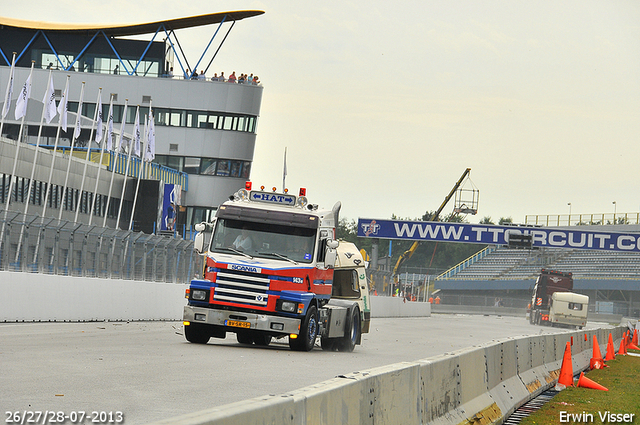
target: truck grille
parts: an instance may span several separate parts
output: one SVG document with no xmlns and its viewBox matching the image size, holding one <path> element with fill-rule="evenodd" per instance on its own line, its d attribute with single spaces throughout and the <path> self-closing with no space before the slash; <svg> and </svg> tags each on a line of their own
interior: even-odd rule
<svg viewBox="0 0 640 425">
<path fill-rule="evenodd" d="M 268 276 L 253 273 L 234 271 L 224 269 L 220 269 L 217 273 L 216 281 L 217 285 L 214 292 L 214 300 L 228 302 L 247 304 L 255 306 L 266 306 L 268 301 L 268 292 L 270 280 Z"/>
</svg>

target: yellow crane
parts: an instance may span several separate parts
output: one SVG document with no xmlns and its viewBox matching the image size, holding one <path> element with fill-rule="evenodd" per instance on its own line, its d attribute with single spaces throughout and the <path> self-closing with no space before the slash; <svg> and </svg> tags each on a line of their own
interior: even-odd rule
<svg viewBox="0 0 640 425">
<path fill-rule="evenodd" d="M 465 179 L 470 173 L 471 169 L 467 168 L 446 197 L 438 209 L 431 217 L 429 221 L 438 221 L 439 215 L 460 187 Z M 398 272 L 402 264 L 411 258 L 419 245 L 419 241 L 415 241 L 409 249 L 400 255 L 392 273 L 393 281 L 397 284 L 399 280 Z M 457 213 L 470 213 L 474 214 L 478 211 L 475 204 L 477 201 L 476 194 L 477 190 L 474 190 L 472 205 L 470 207 L 463 204 L 456 206 L 455 211 Z"/>
</svg>

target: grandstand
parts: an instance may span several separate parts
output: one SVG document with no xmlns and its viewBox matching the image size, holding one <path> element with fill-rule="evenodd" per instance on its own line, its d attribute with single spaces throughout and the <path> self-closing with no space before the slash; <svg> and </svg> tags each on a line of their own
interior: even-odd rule
<svg viewBox="0 0 640 425">
<path fill-rule="evenodd" d="M 589 295 L 591 300 L 590 311 L 597 311 L 606 304 L 609 309 L 621 314 L 635 316 L 640 315 L 640 253 L 552 248 L 532 249 L 515 249 L 502 246 L 488 246 L 480 252 L 438 276 L 435 282 L 435 289 L 440 289 L 443 301 L 470 297 L 508 297 L 514 306 L 524 306 L 530 299 L 530 292 L 541 269 L 544 268 L 574 273 L 574 291 Z"/>
</svg>

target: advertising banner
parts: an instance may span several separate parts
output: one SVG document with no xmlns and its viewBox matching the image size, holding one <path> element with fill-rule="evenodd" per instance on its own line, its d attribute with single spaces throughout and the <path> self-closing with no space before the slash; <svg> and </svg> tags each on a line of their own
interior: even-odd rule
<svg viewBox="0 0 640 425">
<path fill-rule="evenodd" d="M 358 223 L 358 237 L 364 237 L 386 239 L 436 241 L 504 245 L 508 245 L 510 235 L 531 235 L 532 247 L 547 247 L 596 250 L 640 252 L 640 233 L 626 233 L 608 232 L 601 226 L 586 226 L 571 228 L 560 228 L 517 226 L 506 226 L 459 223 L 410 221 L 368 219 L 359 218 Z"/>
<path fill-rule="evenodd" d="M 181 192 L 181 186 L 173 184 L 164 184 L 164 191 L 162 211 L 161 230 L 166 230 L 173 231 L 175 228 L 175 224 L 179 205 L 181 204 L 180 200 Z"/>
</svg>

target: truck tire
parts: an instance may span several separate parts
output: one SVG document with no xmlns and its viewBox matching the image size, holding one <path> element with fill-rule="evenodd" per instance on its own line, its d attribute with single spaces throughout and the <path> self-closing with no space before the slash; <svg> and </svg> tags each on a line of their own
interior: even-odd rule
<svg viewBox="0 0 640 425">
<path fill-rule="evenodd" d="M 352 309 L 350 316 L 348 318 L 347 323 L 345 329 L 345 334 L 338 343 L 338 350 L 342 352 L 352 352 L 361 336 L 361 328 L 360 313 L 358 307 Z"/>
<path fill-rule="evenodd" d="M 253 342 L 258 346 L 268 346 L 270 343 L 272 339 L 271 335 L 270 335 L 263 333 L 257 333 L 253 335 Z"/>
<path fill-rule="evenodd" d="M 321 340 L 321 346 L 322 350 L 327 351 L 334 351 L 336 347 L 336 340 L 332 338 L 330 339 L 331 338 L 322 337 Z"/>
<path fill-rule="evenodd" d="M 236 336 L 238 343 L 250 345 L 254 342 L 253 339 L 252 335 L 248 332 L 238 332 L 237 331 Z"/>
<path fill-rule="evenodd" d="M 290 348 L 295 351 L 310 351 L 313 349 L 317 335 L 318 330 L 317 311 L 316 307 L 312 305 L 309 308 L 302 324 L 298 338 L 292 339 L 290 337 L 289 342 Z"/>
<path fill-rule="evenodd" d="M 192 324 L 184 327 L 184 335 L 187 341 L 191 343 L 204 344 L 208 343 L 210 336 L 206 329 L 201 326 L 197 324 Z"/>
</svg>

